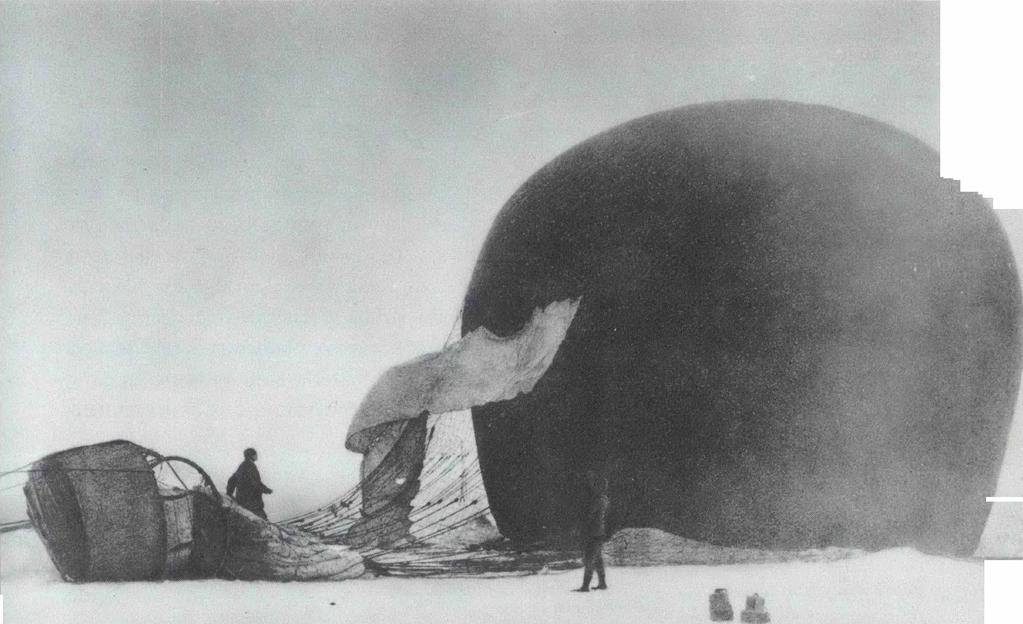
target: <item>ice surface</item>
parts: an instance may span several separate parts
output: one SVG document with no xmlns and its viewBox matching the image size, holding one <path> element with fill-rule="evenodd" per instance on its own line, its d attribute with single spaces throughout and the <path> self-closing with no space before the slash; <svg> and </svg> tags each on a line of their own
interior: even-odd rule
<svg viewBox="0 0 1023 624">
<path fill-rule="evenodd" d="M 336 582 L 290 583 L 210 581 L 72 584 L 61 582 L 34 533 L 23 530 L 0 535 L 0 567 L 6 624 L 75 622 L 132 623 L 254 622 L 312 624 L 320 622 L 399 623 L 568 623 L 685 624 L 709 621 L 708 596 L 718 587 L 727 588 L 737 617 L 746 596 L 755 592 L 764 597 L 773 622 L 781 624 L 954 623 L 983 623 L 983 567 L 979 560 L 969 561 L 927 556 L 910 549 L 898 549 L 831 562 L 794 562 L 711 566 L 615 567 L 608 569 L 609 592 L 571 593 L 580 581 L 580 571 L 506 578 L 406 579 L 386 578 Z"/>
</svg>

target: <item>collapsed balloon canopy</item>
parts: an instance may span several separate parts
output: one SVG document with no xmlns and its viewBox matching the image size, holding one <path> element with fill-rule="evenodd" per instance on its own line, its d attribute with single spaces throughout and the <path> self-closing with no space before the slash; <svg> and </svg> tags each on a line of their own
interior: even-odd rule
<svg viewBox="0 0 1023 624">
<path fill-rule="evenodd" d="M 582 501 L 581 474 L 596 468 L 611 476 L 612 527 L 653 527 L 716 544 L 789 549 L 833 545 L 875 548 L 909 543 L 933 551 L 971 554 L 988 515 L 984 497 L 994 490 L 1019 381 L 1019 282 L 1006 237 L 987 203 L 938 175 L 938 153 L 911 136 L 881 122 L 833 108 L 776 101 L 734 101 L 684 107 L 637 119 L 586 140 L 545 165 L 513 194 L 493 224 L 464 301 L 463 331 L 515 332 L 536 305 L 570 296 L 583 299 L 569 334 L 545 376 L 530 394 L 473 409 L 480 460 L 494 517 L 504 535 L 527 541 L 574 531 Z"/>
</svg>

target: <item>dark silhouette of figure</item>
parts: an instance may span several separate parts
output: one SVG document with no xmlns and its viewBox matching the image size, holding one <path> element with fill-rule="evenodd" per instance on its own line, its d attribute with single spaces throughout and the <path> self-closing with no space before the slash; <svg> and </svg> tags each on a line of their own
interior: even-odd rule
<svg viewBox="0 0 1023 624">
<path fill-rule="evenodd" d="M 602 551 L 606 535 L 606 520 L 610 502 L 607 493 L 607 479 L 598 473 L 592 471 L 587 473 L 585 482 L 586 488 L 586 510 L 582 520 L 580 534 L 584 567 L 584 576 L 582 585 L 577 591 L 588 593 L 594 570 L 599 580 L 596 589 L 607 589 Z"/>
<path fill-rule="evenodd" d="M 262 483 L 258 469 L 255 464 L 258 458 L 256 450 L 248 447 L 244 452 L 244 460 L 227 482 L 227 494 L 233 497 L 240 505 L 263 519 L 267 519 L 262 498 L 263 494 L 271 494 L 272 490 Z M 237 488 L 237 495 L 234 494 Z"/>
</svg>

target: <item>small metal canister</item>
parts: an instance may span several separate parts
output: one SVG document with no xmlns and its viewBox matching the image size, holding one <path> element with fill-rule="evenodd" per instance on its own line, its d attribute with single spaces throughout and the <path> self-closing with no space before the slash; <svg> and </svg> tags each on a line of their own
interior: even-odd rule
<svg viewBox="0 0 1023 624">
<path fill-rule="evenodd" d="M 711 621 L 732 621 L 734 616 L 726 588 L 718 588 L 709 596 L 710 617 Z"/>
<path fill-rule="evenodd" d="M 765 607 L 764 598 L 755 593 L 746 599 L 746 608 L 741 614 L 741 622 L 749 624 L 766 624 L 770 622 L 770 616 Z"/>
</svg>

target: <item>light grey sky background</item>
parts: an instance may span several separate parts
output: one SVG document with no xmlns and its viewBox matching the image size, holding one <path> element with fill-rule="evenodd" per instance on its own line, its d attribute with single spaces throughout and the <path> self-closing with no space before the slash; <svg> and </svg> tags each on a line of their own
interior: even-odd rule
<svg viewBox="0 0 1023 624">
<path fill-rule="evenodd" d="M 223 485 L 247 445 L 259 448 L 264 479 L 276 490 L 266 503 L 273 519 L 325 502 L 355 482 L 359 457 L 342 449 L 348 421 L 366 390 L 385 367 L 440 347 L 452 327 L 479 248 L 498 209 L 531 173 L 570 146 L 614 124 L 644 114 L 688 103 L 747 97 L 773 97 L 832 105 L 883 120 L 938 146 L 938 3 L 774 4 L 740 3 L 498 5 L 140 4 L 0 4 L 0 444 L 3 470 L 67 447 L 120 438 L 197 460 Z M 24 516 L 20 490 L 0 491 L 0 520 Z"/>
</svg>

